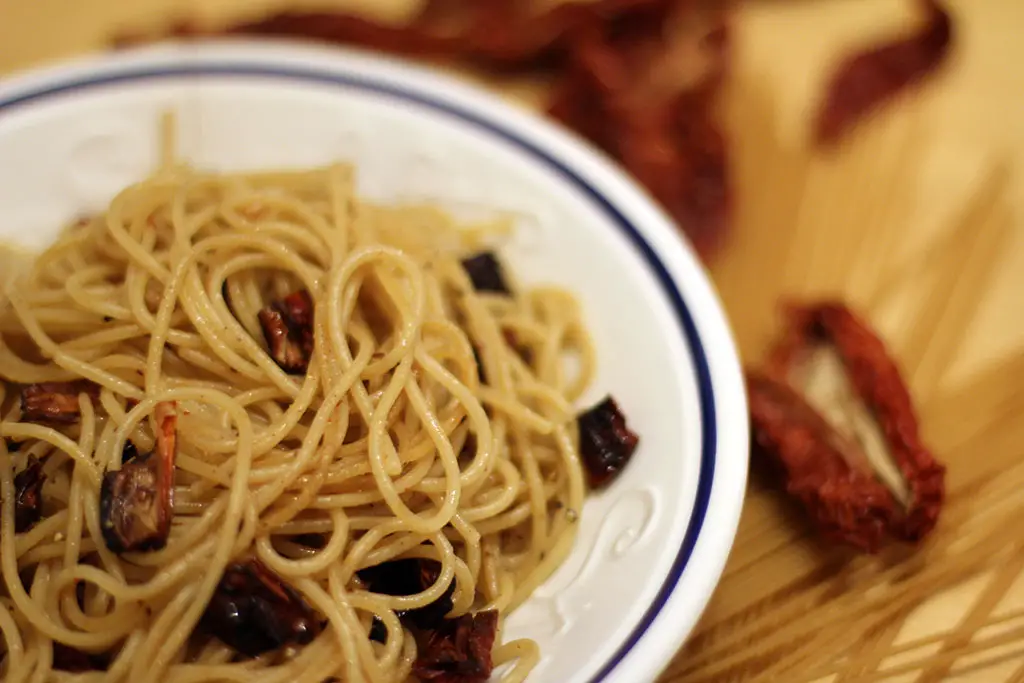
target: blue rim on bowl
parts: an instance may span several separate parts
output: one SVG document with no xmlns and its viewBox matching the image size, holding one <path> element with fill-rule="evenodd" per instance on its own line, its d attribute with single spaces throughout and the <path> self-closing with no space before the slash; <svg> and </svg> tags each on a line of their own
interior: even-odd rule
<svg viewBox="0 0 1024 683">
<path fill-rule="evenodd" d="M 704 594 L 694 597 L 696 606 L 675 637 L 665 637 L 657 655 L 640 665 L 652 678 L 661 670 L 696 622 L 721 574 L 737 526 L 746 478 L 746 408 L 736 351 L 714 295 L 692 252 L 679 243 L 675 248 L 698 277 L 689 284 L 701 283 L 715 305 L 703 322 L 711 332 L 701 329 L 672 272 L 658 253 L 673 247 L 653 246 L 615 201 L 584 176 L 574 164 L 545 149 L 552 137 L 586 155 L 586 163 L 602 169 L 649 208 L 651 217 L 672 229 L 670 221 L 629 181 L 593 151 L 556 128 L 463 84 L 398 61 L 360 56 L 358 52 L 343 50 L 349 59 L 323 66 L 298 65 L 274 58 L 278 49 L 291 56 L 307 51 L 322 63 L 333 51 L 276 45 L 273 49 L 242 43 L 243 50 L 218 44 L 191 47 L 180 52 L 157 47 L 130 51 L 77 66 L 44 70 L 18 80 L 0 81 L 0 114 L 59 95 L 113 85 L 143 83 L 166 78 L 224 76 L 236 78 L 279 79 L 361 90 L 419 106 L 458 120 L 515 146 L 559 175 L 617 225 L 649 267 L 672 306 L 680 330 L 689 349 L 699 390 L 702 433 L 700 472 L 695 503 L 683 541 L 656 596 L 619 647 L 590 679 L 591 683 L 608 680 L 660 618 L 672 618 L 670 606 L 699 543 L 714 535 L 718 551 L 710 554 L 703 582 Z M 427 87 L 416 87 L 409 78 L 399 83 L 345 67 L 354 59 L 403 70 L 420 82 L 441 83 L 460 97 L 438 97 Z M 539 143 L 510 123 L 527 119 L 549 139 Z M 730 425 L 722 425 L 719 405 L 728 404 Z M 707 350 L 710 346 L 721 367 L 713 370 Z M 133 60 L 132 55 L 157 55 L 157 60 Z M 731 470 L 723 477 L 723 456 Z"/>
</svg>

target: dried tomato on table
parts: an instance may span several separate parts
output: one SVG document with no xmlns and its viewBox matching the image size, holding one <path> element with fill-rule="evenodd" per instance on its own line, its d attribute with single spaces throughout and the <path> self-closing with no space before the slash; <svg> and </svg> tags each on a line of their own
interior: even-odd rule
<svg viewBox="0 0 1024 683">
<path fill-rule="evenodd" d="M 180 21 L 168 27 L 165 34 L 180 38 L 200 37 L 206 35 L 241 35 L 275 37 L 298 37 L 328 43 L 359 46 L 407 56 L 462 59 L 491 68 L 520 71 L 557 65 L 571 47 L 569 38 L 580 25 L 596 21 L 613 22 L 647 6 L 677 3 L 681 0 L 598 0 L 588 3 L 564 3 L 539 14 L 531 8 L 529 0 L 425 0 L 421 10 L 405 25 L 386 24 L 347 12 L 284 10 L 250 21 L 244 21 L 216 30 L 208 30 L 190 21 Z M 113 37 L 116 48 L 146 41 L 146 35 L 123 33 Z"/>
<path fill-rule="evenodd" d="M 644 3 L 620 21 L 586 25 L 574 35 L 575 43 L 563 79 L 557 85 L 548 113 L 610 154 L 638 179 L 677 221 L 703 257 L 712 254 L 730 225 L 733 201 L 728 146 L 716 112 L 718 93 L 727 69 L 728 39 L 726 16 L 721 10 L 700 12 L 700 3 Z M 703 30 L 690 29 L 691 54 L 703 54 L 703 65 L 688 64 L 695 73 L 679 74 L 677 60 L 665 36 L 670 26 L 686 22 Z"/>
<path fill-rule="evenodd" d="M 92 382 L 80 380 L 71 382 L 50 382 L 26 385 L 21 389 L 21 403 L 22 419 L 29 422 L 41 422 L 55 424 L 72 424 L 80 419 L 79 395 L 84 393 L 94 400 L 99 394 L 99 387 Z"/>
<path fill-rule="evenodd" d="M 203 629 L 243 655 L 253 658 L 290 644 L 306 645 L 312 641 L 320 630 L 317 615 L 299 593 L 256 559 L 247 562 L 231 565 L 225 571 L 212 598 L 205 611 L 200 623 Z"/>
<path fill-rule="evenodd" d="M 869 468 L 849 462 L 830 425 L 787 383 L 759 373 L 748 373 L 747 382 L 755 456 L 769 457 L 781 472 L 787 493 L 803 505 L 826 540 L 844 542 L 867 551 L 875 551 L 880 546 L 895 510 L 895 503 L 889 490 L 875 478 Z"/>
<path fill-rule="evenodd" d="M 754 452 L 772 461 L 783 474 L 787 492 L 801 502 L 824 536 L 874 553 L 887 537 L 909 542 L 919 541 L 935 527 L 943 502 L 945 469 L 921 443 L 915 409 L 897 368 L 876 334 L 842 303 L 826 303 L 788 307 L 788 330 L 773 350 L 764 371 L 747 373 Z"/>
<path fill-rule="evenodd" d="M 817 115 L 815 130 L 817 142 L 824 144 L 834 143 L 849 129 L 899 92 L 931 75 L 946 61 L 952 47 L 953 31 L 951 16 L 938 0 L 916 0 L 923 8 L 926 15 L 926 23 L 916 34 L 863 52 L 847 58 L 840 64 L 831 78 Z"/>
<path fill-rule="evenodd" d="M 14 507 L 14 525 L 15 533 L 25 533 L 41 519 L 42 513 L 42 488 L 46 478 L 42 470 L 42 462 L 33 456 L 28 459 L 25 468 L 14 477 L 15 502 Z"/>
<path fill-rule="evenodd" d="M 272 359 L 288 374 L 304 374 L 312 357 L 314 344 L 314 303 L 308 291 L 300 290 L 289 295 L 283 299 L 272 303 L 257 314 Z"/>
<path fill-rule="evenodd" d="M 492 652 L 497 632 L 498 611 L 490 611 L 464 615 L 456 619 L 446 620 L 427 636 L 412 671 L 421 681 L 435 683 L 484 683 L 489 680 L 493 669 Z"/>
<path fill-rule="evenodd" d="M 104 473 L 100 494 L 100 523 L 106 546 L 114 552 L 158 550 L 164 547 L 170 532 L 173 510 L 173 491 L 176 454 L 176 436 L 177 416 L 175 403 L 170 402 L 157 403 L 155 411 L 157 425 L 155 450 L 145 455 L 138 455 L 134 444 L 127 443 L 122 454 L 121 469 Z"/>
</svg>

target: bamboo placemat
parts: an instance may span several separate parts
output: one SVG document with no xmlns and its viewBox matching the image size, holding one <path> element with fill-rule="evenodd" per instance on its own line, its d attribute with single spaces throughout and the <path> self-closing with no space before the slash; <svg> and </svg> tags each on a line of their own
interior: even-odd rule
<svg viewBox="0 0 1024 683">
<path fill-rule="evenodd" d="M 860 131 L 851 145 L 833 155 L 810 154 L 801 141 L 808 109 L 837 50 L 863 44 L 898 29 L 913 13 L 908 0 L 746 0 L 738 26 L 737 78 L 728 101 L 740 196 L 737 230 L 712 270 L 745 360 L 755 361 L 777 329 L 776 304 L 779 296 L 841 295 L 869 317 L 896 355 L 917 400 L 925 438 L 948 468 L 948 500 L 937 532 L 917 551 L 893 549 L 876 558 L 853 557 L 820 545 L 799 512 L 754 472 L 736 544 L 722 581 L 695 635 L 662 678 L 663 683 L 754 681 L 929 681 L 1024 682 L 1024 540 L 1015 521 L 1024 506 L 1024 361 L 1024 243 L 1020 218 L 1024 205 L 1024 145 L 1024 64 L 1024 4 L 1015 0 L 953 0 L 958 29 L 956 59 L 942 79 Z M 0 73 L 98 48 L 113 31 L 175 14 L 225 17 L 281 5 L 356 6 L 381 16 L 400 17 L 416 0 L 141 0 L 129 4 L 115 0 L 0 0 Z M 500 92 L 527 105 L 538 103 L 544 84 L 484 81 Z"/>
</svg>

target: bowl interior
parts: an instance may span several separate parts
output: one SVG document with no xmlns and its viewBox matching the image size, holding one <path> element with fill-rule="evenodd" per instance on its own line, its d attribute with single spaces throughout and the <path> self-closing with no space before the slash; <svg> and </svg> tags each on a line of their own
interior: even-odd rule
<svg viewBox="0 0 1024 683">
<path fill-rule="evenodd" d="M 677 307 L 640 241 L 602 191 L 582 180 L 497 117 L 468 116 L 439 90 L 426 95 L 392 66 L 384 78 L 338 61 L 329 78 L 302 78 L 302 70 L 228 69 L 194 63 L 185 75 L 168 66 L 84 71 L 39 81 L 32 96 L 0 90 L 0 239 L 37 249 L 52 241 L 61 223 L 83 212 L 100 209 L 124 186 L 148 174 L 157 159 L 158 115 L 169 108 L 178 116 L 180 153 L 190 162 L 205 169 L 230 170 L 312 166 L 347 160 L 357 167 L 359 192 L 377 200 L 435 202 L 467 216 L 500 214 L 514 217 L 517 230 L 500 248 L 521 282 L 528 285 L 551 283 L 571 288 L 580 298 L 597 347 L 599 372 L 585 404 L 613 394 L 641 438 L 640 448 L 624 475 L 608 490 L 587 500 L 577 545 L 569 560 L 508 622 L 505 639 L 526 636 L 539 640 L 544 656 L 530 681 L 566 683 L 594 679 L 633 641 L 677 565 L 697 499 L 705 434 L 694 350 L 680 326 Z"/>
</svg>

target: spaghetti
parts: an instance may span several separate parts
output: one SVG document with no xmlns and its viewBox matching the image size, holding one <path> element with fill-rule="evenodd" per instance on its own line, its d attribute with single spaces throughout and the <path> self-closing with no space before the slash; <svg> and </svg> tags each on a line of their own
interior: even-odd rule
<svg viewBox="0 0 1024 683">
<path fill-rule="evenodd" d="M 490 268 L 509 290 L 483 285 L 474 272 L 487 227 L 461 226 L 437 207 L 381 205 L 359 200 L 348 167 L 284 173 L 212 175 L 169 164 L 151 178 L 124 190 L 103 214 L 76 222 L 15 281 L 0 312 L 0 375 L 5 382 L 0 449 L 0 627 L 4 681 L 94 681 L 399 682 L 418 676 L 438 681 L 484 681 L 493 667 L 506 664 L 505 681 L 521 681 L 540 657 L 536 642 L 500 642 L 501 622 L 563 561 L 570 549 L 587 485 L 573 407 L 593 377 L 594 352 L 576 300 L 562 289 L 509 287 L 497 260 Z M 637 441 L 619 419 L 616 428 L 631 452 Z M 446 651 L 465 665 L 446 669 Z"/>
</svg>

